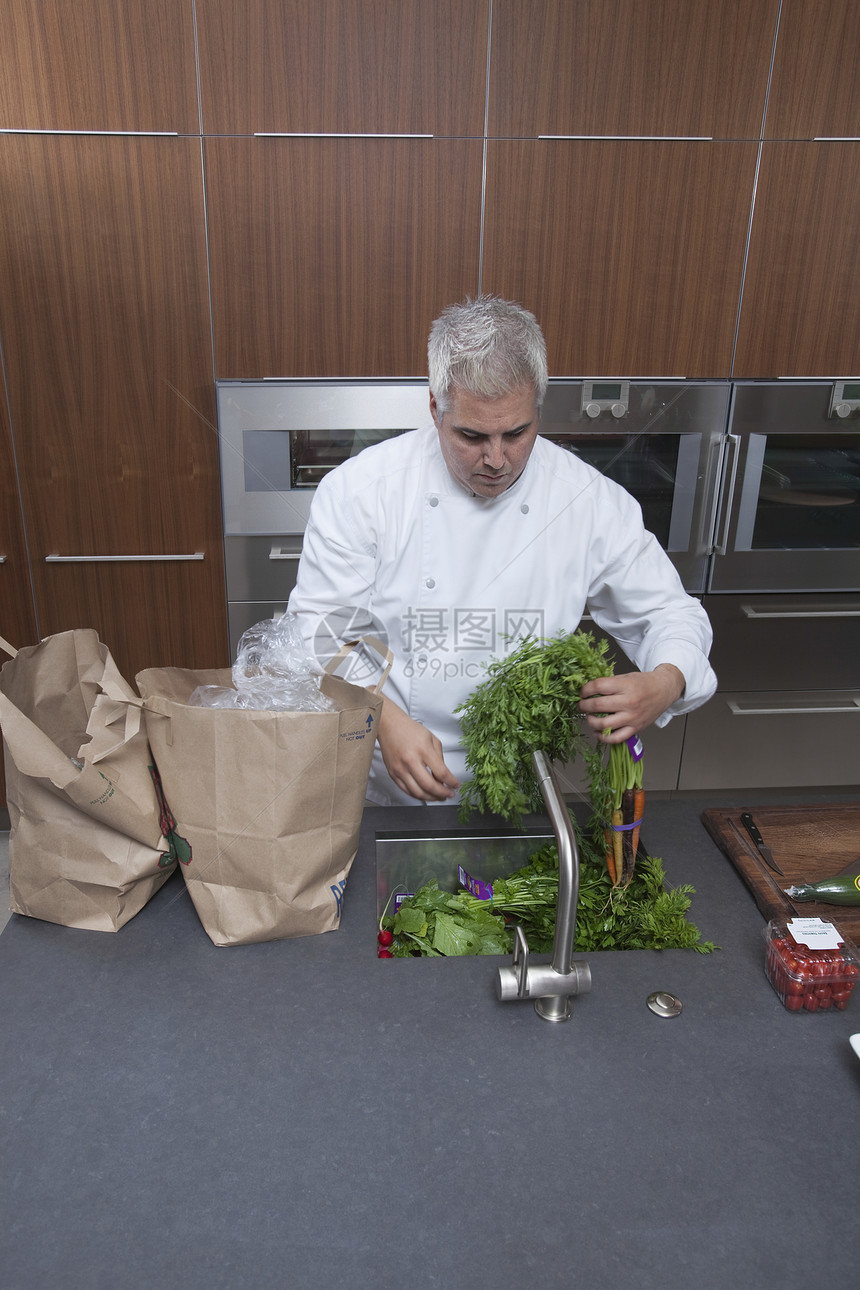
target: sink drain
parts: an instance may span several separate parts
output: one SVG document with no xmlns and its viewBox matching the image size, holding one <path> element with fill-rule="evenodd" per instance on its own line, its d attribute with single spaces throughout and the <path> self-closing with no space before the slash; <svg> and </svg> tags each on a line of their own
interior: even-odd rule
<svg viewBox="0 0 860 1290">
<path fill-rule="evenodd" d="M 682 1009 L 681 1001 L 673 994 L 663 991 L 658 991 L 650 994 L 646 1000 L 648 1008 L 657 1015 L 665 1018 L 678 1016 Z"/>
</svg>

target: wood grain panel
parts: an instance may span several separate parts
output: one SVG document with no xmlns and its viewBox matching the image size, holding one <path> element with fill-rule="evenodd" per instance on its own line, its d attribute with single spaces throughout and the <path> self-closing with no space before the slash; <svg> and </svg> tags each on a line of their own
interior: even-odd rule
<svg viewBox="0 0 860 1290">
<path fill-rule="evenodd" d="M 744 247 L 757 147 L 755 143 L 490 141 L 488 148 L 483 289 L 517 299 L 534 309 L 546 332 L 552 372 L 556 375 L 611 374 L 725 378 L 729 372 L 742 273 Z"/>
<path fill-rule="evenodd" d="M 426 376 L 426 339 L 432 317 L 446 304 L 478 289 L 482 148 L 480 140 L 218 139 L 206 139 L 210 250 L 217 375 L 224 378 L 258 378 L 269 376 Z"/>
<path fill-rule="evenodd" d="M 5 397 L 0 396 L 0 557 L 5 557 L 0 564 L 0 635 L 16 649 L 38 641 L 26 546 L 8 414 Z M 0 742 L 0 811 L 5 810 L 6 802 L 2 739 Z M 0 667 L 8 657 L 0 648 Z"/>
<path fill-rule="evenodd" d="M 483 131 L 489 0 L 279 0 L 197 0 L 202 106 L 205 133 L 232 134 L 266 131 L 415 132 L 442 135 L 481 135 Z"/>
<path fill-rule="evenodd" d="M 544 134 L 612 136 L 637 135 L 700 135 L 721 138 L 759 138 L 779 4 L 777 0 L 604 0 L 530 0 L 494 0 L 493 13 L 488 132 L 495 136 L 533 137 Z"/>
<path fill-rule="evenodd" d="M 860 7 L 855 0 L 830 0 L 824 5 L 817 0 L 783 0 L 768 107 L 765 134 L 767 138 L 860 137 L 860 76 L 857 71 L 860 51 Z"/>
<path fill-rule="evenodd" d="M 173 131 L 192 132 L 199 131 L 192 4 L 164 0 L 76 0 L 6 0 L 0 8 L 0 47 L 6 72 L 0 79 L 0 129 Z"/>
<path fill-rule="evenodd" d="M 203 563 L 150 563 L 85 564 L 72 566 L 34 565 L 42 633 L 46 635 L 76 627 L 93 627 L 110 649 L 123 675 L 132 683 L 137 672 L 151 666 L 179 666 L 197 668 L 225 666 L 230 662 L 226 636 L 226 598 L 223 579 L 217 570 L 218 552 L 209 551 Z"/>
<path fill-rule="evenodd" d="M 202 619 L 222 658 L 226 641 L 218 456 L 211 363 L 200 144 L 190 139 L 0 135 L 0 178 L 5 219 L 0 232 L 0 324 L 41 633 L 82 625 L 104 630 L 100 621 L 83 621 L 44 563 L 47 554 L 80 555 L 206 553 L 195 574 L 198 595 L 175 609 L 184 619 Z M 150 623 L 175 611 L 152 596 L 122 601 L 122 579 L 116 583 L 127 633 L 145 639 Z M 85 587 L 94 570 L 111 586 L 105 566 L 65 568 L 64 588 L 80 583 L 83 608 L 93 603 Z"/>
<path fill-rule="evenodd" d="M 860 172 L 860 143 L 772 142 L 763 146 L 734 369 L 736 377 L 860 375 L 860 225 L 858 221 L 858 176 Z"/>
</svg>

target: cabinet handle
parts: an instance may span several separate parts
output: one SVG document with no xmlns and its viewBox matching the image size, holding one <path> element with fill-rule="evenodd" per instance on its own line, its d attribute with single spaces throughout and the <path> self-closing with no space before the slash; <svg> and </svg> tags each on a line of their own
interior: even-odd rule
<svg viewBox="0 0 860 1290">
<path fill-rule="evenodd" d="M 7 556 L 6 555 L 2 555 L 1 557 L 0 555 L 0 564 L 4 564 L 7 560 Z"/>
<path fill-rule="evenodd" d="M 743 615 L 749 619 L 783 619 L 787 618 L 800 619 L 850 617 L 860 617 L 860 608 L 825 609 L 771 610 L 759 610 L 751 605 L 743 604 L 741 608 Z"/>
<path fill-rule="evenodd" d="M 740 716 L 801 715 L 845 713 L 855 713 L 860 712 L 860 699 L 855 698 L 846 706 L 815 706 L 775 707 L 763 708 L 745 707 L 732 700 L 728 700 L 727 704 L 733 715 Z"/>
<path fill-rule="evenodd" d="M 123 555 L 92 555 L 70 556 L 54 554 L 50 554 L 45 557 L 45 563 L 73 563 L 130 562 L 198 561 L 203 561 L 205 557 L 204 552 L 197 552 L 192 554 L 163 554 L 159 555 L 147 554 Z"/>
<path fill-rule="evenodd" d="M 715 555 L 723 555 L 727 554 L 728 538 L 732 507 L 738 469 L 740 442 L 740 436 L 733 433 L 728 433 L 726 438 L 730 453 L 731 469 L 728 473 L 729 479 L 723 510 L 722 521 L 722 532 L 717 536 L 713 550 Z"/>
<path fill-rule="evenodd" d="M 270 549 L 269 560 L 289 560 L 298 561 L 301 557 L 301 553 L 288 551 L 278 547 L 273 547 Z"/>
</svg>

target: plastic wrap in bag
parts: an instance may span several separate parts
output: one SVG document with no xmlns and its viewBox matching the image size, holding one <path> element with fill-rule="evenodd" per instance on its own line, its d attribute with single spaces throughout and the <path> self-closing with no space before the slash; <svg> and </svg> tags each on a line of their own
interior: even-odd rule
<svg viewBox="0 0 860 1290">
<path fill-rule="evenodd" d="M 285 614 L 280 617 L 262 621 L 245 631 L 239 641 L 236 660 L 231 670 L 234 688 L 206 685 L 197 687 L 189 697 L 189 705 L 214 708 L 331 712 L 336 710 L 335 705 L 320 689 L 320 680 L 325 672 L 304 644 L 294 615 Z"/>
</svg>

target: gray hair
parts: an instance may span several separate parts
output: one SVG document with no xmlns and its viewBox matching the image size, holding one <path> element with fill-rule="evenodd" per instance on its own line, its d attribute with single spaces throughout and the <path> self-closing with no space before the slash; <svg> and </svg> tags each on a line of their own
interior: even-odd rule
<svg viewBox="0 0 860 1290">
<path fill-rule="evenodd" d="M 441 412 L 448 411 L 452 388 L 458 388 L 481 398 L 492 399 L 502 397 L 525 385 L 533 385 L 538 405 L 542 404 L 547 387 L 548 373 L 545 340 L 535 316 L 517 303 L 483 294 L 445 309 L 432 325 L 428 345 L 429 386 Z"/>
</svg>

